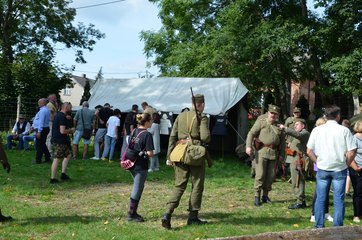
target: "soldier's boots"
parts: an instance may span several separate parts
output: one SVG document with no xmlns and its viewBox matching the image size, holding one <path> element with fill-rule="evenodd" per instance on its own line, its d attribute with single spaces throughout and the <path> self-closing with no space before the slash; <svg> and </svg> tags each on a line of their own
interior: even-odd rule
<svg viewBox="0 0 362 240">
<path fill-rule="evenodd" d="M 260 197 L 255 197 L 254 204 L 256 206 L 261 206 Z"/>
<path fill-rule="evenodd" d="M 269 197 L 267 196 L 262 196 L 262 202 L 264 203 L 271 204 L 272 203 Z"/>
<path fill-rule="evenodd" d="M 166 228 L 167 229 L 171 229 L 171 214 L 167 213 L 165 214 L 164 215 L 161 221 L 162 225 L 162 227 Z"/>
<path fill-rule="evenodd" d="M 197 217 L 195 218 L 188 218 L 187 223 L 187 225 L 201 225 L 206 224 L 209 222 L 200 219 Z"/>
<path fill-rule="evenodd" d="M 288 205 L 288 209 L 301 209 L 306 208 L 306 204 L 304 200 L 302 203 L 296 203 L 289 206 Z"/>
</svg>

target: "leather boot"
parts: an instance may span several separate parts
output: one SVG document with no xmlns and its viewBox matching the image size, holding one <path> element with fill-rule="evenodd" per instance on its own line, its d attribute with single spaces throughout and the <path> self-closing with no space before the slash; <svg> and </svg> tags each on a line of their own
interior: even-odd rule
<svg viewBox="0 0 362 240">
<path fill-rule="evenodd" d="M 261 206 L 260 197 L 255 197 L 254 204 L 256 206 Z"/>
<path fill-rule="evenodd" d="M 144 221 L 143 217 L 138 214 L 137 215 L 137 210 L 139 202 L 140 201 L 135 200 L 131 198 L 130 199 L 130 204 L 128 213 L 128 217 L 127 220 L 129 221 L 140 222 L 144 222 Z"/>
<path fill-rule="evenodd" d="M 187 221 L 187 225 L 202 225 L 207 223 L 207 221 L 202 220 L 198 218 L 198 211 L 194 211 L 190 210 L 189 217 Z"/>
<path fill-rule="evenodd" d="M 265 203 L 271 204 L 272 203 L 269 197 L 267 196 L 262 196 L 262 202 Z"/>
</svg>

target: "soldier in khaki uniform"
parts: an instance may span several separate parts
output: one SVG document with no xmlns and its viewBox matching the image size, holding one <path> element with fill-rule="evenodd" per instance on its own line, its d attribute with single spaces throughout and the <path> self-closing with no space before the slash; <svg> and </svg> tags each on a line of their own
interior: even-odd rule
<svg viewBox="0 0 362 240">
<path fill-rule="evenodd" d="M 301 115 L 301 109 L 297 107 L 296 106 L 293 110 L 293 116 L 287 118 L 284 125 L 288 128 L 294 128 L 295 120 L 295 119 L 299 119 Z M 286 143 L 288 148 L 291 141 L 292 143 L 293 137 L 288 135 L 286 138 Z"/>
<path fill-rule="evenodd" d="M 192 190 L 189 201 L 189 216 L 187 222 L 188 225 L 195 224 L 204 224 L 208 222 L 198 219 L 198 212 L 201 208 L 202 196 L 204 188 L 205 170 L 205 162 L 206 158 L 204 156 L 200 166 L 195 166 L 187 165 L 182 162 L 174 163 L 175 177 L 175 186 L 172 194 L 167 203 L 167 210 L 162 219 L 162 226 L 168 229 L 171 229 L 171 215 L 178 206 L 181 198 L 187 186 L 189 177 L 191 177 L 192 183 Z M 190 128 L 190 135 L 192 139 L 192 144 L 196 145 L 200 145 L 203 143 L 209 143 L 211 139 L 210 132 L 208 128 L 208 120 L 205 114 L 202 113 L 205 107 L 204 96 L 199 93 L 194 96 L 196 107 L 193 103 L 193 109 L 187 112 L 183 112 L 176 118 L 169 140 L 169 145 L 167 155 L 167 159 L 170 159 L 170 155 L 177 143 L 177 141 L 188 139 Z M 200 121 L 197 121 L 195 107 L 199 115 Z"/>
<path fill-rule="evenodd" d="M 306 173 L 304 168 L 306 156 L 306 145 L 308 141 L 310 134 L 305 128 L 306 127 L 306 123 L 304 119 L 295 119 L 294 129 L 290 127 L 286 127 L 285 125 L 280 125 L 280 129 L 283 129 L 287 135 L 292 137 L 289 147 L 290 151 L 287 151 L 287 157 L 286 162 L 290 164 L 290 169 L 292 181 L 292 186 L 294 194 L 297 200 L 297 203 L 291 205 L 287 208 L 292 209 L 306 208 L 305 197 L 305 183 Z"/>
<path fill-rule="evenodd" d="M 255 137 L 260 140 L 263 146 L 258 150 L 256 148 L 256 157 L 255 161 L 256 167 L 256 173 L 254 187 L 254 194 L 255 198 L 254 203 L 255 206 L 261 206 L 260 198 L 262 190 L 262 201 L 265 203 L 271 203 L 268 193 L 272 188 L 272 184 L 275 178 L 275 168 L 278 157 L 279 157 L 280 149 L 283 149 L 284 144 L 282 132 L 277 126 L 277 123 L 279 115 L 279 107 L 273 105 L 269 105 L 267 116 L 267 118 L 261 118 L 257 120 L 249 132 L 247 137 L 246 146 L 246 152 L 250 157 L 253 153 L 252 143 Z"/>
</svg>

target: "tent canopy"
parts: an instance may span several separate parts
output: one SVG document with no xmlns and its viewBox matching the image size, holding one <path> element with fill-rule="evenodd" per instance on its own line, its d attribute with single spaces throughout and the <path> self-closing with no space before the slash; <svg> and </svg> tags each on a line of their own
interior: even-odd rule
<svg viewBox="0 0 362 240">
<path fill-rule="evenodd" d="M 91 90 L 91 95 L 89 102 L 91 108 L 108 103 L 124 112 L 128 112 L 133 104 L 137 104 L 141 108 L 141 103 L 145 101 L 158 111 L 172 112 L 176 114 L 180 113 L 183 108 L 192 106 L 190 86 L 195 94 L 202 93 L 205 97 L 205 108 L 204 112 L 212 115 L 216 115 L 227 111 L 242 99 L 248 91 L 239 78 L 174 78 L 164 77 L 162 78 L 117 79 L 99 79 Z"/>
</svg>

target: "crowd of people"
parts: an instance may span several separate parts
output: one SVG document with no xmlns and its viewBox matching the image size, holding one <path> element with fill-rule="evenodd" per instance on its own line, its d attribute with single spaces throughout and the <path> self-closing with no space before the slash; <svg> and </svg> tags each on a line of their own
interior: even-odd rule
<svg viewBox="0 0 362 240">
<path fill-rule="evenodd" d="M 287 208 L 292 209 L 307 208 L 305 197 L 306 178 L 308 166 L 313 164 L 316 175 L 316 190 L 313 197 L 311 222 L 315 222 L 315 228 L 323 228 L 325 219 L 332 222 L 334 226 L 343 226 L 345 207 L 344 203 L 345 195 L 349 190 L 347 179 L 351 179 L 353 190 L 353 204 L 354 214 L 353 221 L 359 223 L 362 215 L 362 174 L 361 170 L 362 164 L 362 150 L 361 145 L 362 121 L 357 121 L 354 125 L 354 136 L 348 125 L 348 121 L 344 120 L 341 126 L 339 123 L 341 119 L 340 108 L 334 105 L 325 108 L 324 116 L 317 120 L 316 124 L 312 131 L 308 132 L 306 120 L 300 118 L 301 108 L 294 108 L 293 116 L 287 119 L 283 125 L 279 121 L 279 107 L 270 104 L 268 112 L 258 118 L 248 134 L 246 144 L 246 153 L 254 158 L 255 163 L 254 197 L 254 205 L 258 207 L 263 204 L 272 204 L 268 194 L 272 189 L 272 185 L 275 179 L 275 171 L 278 160 L 283 158 L 290 167 L 292 189 L 296 202 Z M 334 211 L 333 218 L 329 213 L 328 209 L 329 201 L 329 194 L 332 186 L 333 192 Z"/>
<path fill-rule="evenodd" d="M 103 106 L 97 105 L 94 110 L 90 109 L 87 101 L 83 102 L 81 108 L 72 115 L 72 106 L 70 102 L 59 103 L 55 94 L 51 94 L 46 98 L 41 98 L 38 102 L 38 111 L 32 121 L 28 121 L 24 115 L 20 114 L 17 121 L 14 125 L 11 134 L 7 136 L 7 149 L 11 150 L 18 144 L 18 149 L 26 151 L 30 149 L 29 142 L 34 142 L 34 146 L 36 153 L 34 164 L 39 164 L 48 162 L 52 164 L 51 171 L 50 183 L 53 184 L 60 182 L 57 178 L 57 169 L 60 162 L 62 163 L 62 167 L 60 179 L 64 181 L 71 179 L 66 173 L 69 160 L 78 158 L 79 144 L 82 139 L 83 143 L 83 151 L 81 155 L 81 160 L 86 160 L 92 135 L 94 135 L 94 156 L 89 159 L 94 160 L 101 160 L 113 162 L 116 144 L 120 138 L 124 139 L 118 143 L 122 146 L 121 155 L 128 142 L 131 133 L 139 124 L 136 117 L 139 112 L 137 103 L 133 105 L 131 110 L 127 115 L 124 121 L 124 127 L 121 129 L 121 111 L 106 103 Z M 150 167 L 147 171 L 152 172 L 159 170 L 159 161 L 157 156 L 160 151 L 160 117 L 156 110 L 145 102 L 141 103 L 144 113 L 150 114 L 153 123 L 147 128 L 155 143 L 154 155 L 152 158 Z"/>
<path fill-rule="evenodd" d="M 353 198 L 354 222 L 359 222 L 362 214 L 362 121 L 357 121 L 354 125 L 353 132 L 347 126 L 347 120 L 340 125 L 341 116 L 339 107 L 333 105 L 325 108 L 324 116 L 317 120 L 314 129 L 309 132 L 306 120 L 301 118 L 301 109 L 296 107 L 293 111 L 293 116 L 287 119 L 283 125 L 279 121 L 279 106 L 269 105 L 268 112 L 258 118 L 248 133 L 245 152 L 254 159 L 255 170 L 254 191 L 254 204 L 257 208 L 264 204 L 273 204 L 269 194 L 275 179 L 275 172 L 278 161 L 285 161 L 289 166 L 295 203 L 287 207 L 292 210 L 307 208 L 305 191 L 308 166 L 313 166 L 316 173 L 316 189 L 313 197 L 311 222 L 315 222 L 315 228 L 323 228 L 325 220 L 333 222 L 333 226 L 343 226 L 345 208 L 344 201 L 347 190 L 346 183 L 349 177 L 353 188 Z M 83 148 L 82 159 L 86 159 L 92 133 L 94 131 L 94 156 L 90 159 L 112 161 L 117 141 L 122 137 L 120 152 L 128 151 L 128 144 L 132 141 L 139 156 L 130 171 L 134 181 L 128 211 L 128 221 L 143 222 L 144 218 L 137 212 L 148 173 L 159 170 L 160 136 L 160 116 L 155 109 L 145 102 L 141 104 L 144 113 L 138 115 L 138 104 L 133 104 L 124 121 L 124 126 L 121 130 L 121 111 L 112 107 L 109 103 L 96 107 L 94 112 L 90 109 L 88 102 L 83 102 L 81 109 L 72 117 L 72 105 L 66 102 L 58 106 L 52 94 L 48 99 L 39 99 L 38 104 L 39 108 L 31 127 L 22 114 L 7 139 L 8 150 L 12 148 L 14 140 L 19 140 L 19 149 L 27 149 L 24 138 L 33 132 L 36 140 L 36 163 L 42 163 L 43 154 L 46 162 L 52 162 L 50 184 L 58 183 L 57 176 L 58 165 L 62 161 L 61 180 L 65 181 L 71 178 L 65 173 L 69 160 L 77 158 L 79 141 L 83 139 Z M 190 195 L 188 225 L 208 223 L 197 216 L 201 207 L 205 176 L 205 162 L 212 166 L 204 147 L 211 139 L 207 116 L 203 113 L 205 106 L 204 95 L 198 94 L 192 97 L 192 109 L 179 114 L 172 127 L 167 154 L 167 162 L 175 168 L 175 187 L 167 203 L 167 207 L 161 221 L 163 228 L 171 229 L 171 216 L 178 205 L 191 177 L 192 189 Z M 180 160 L 170 159 L 177 146 L 187 144 L 188 151 L 184 152 Z M 329 193 L 332 186 L 333 192 L 334 213 L 332 217 L 329 213 Z M 46 145 L 50 134 L 50 146 Z M 73 146 L 71 149 L 71 135 L 73 139 Z M 0 219 L 7 219 L 0 213 Z"/>
</svg>

